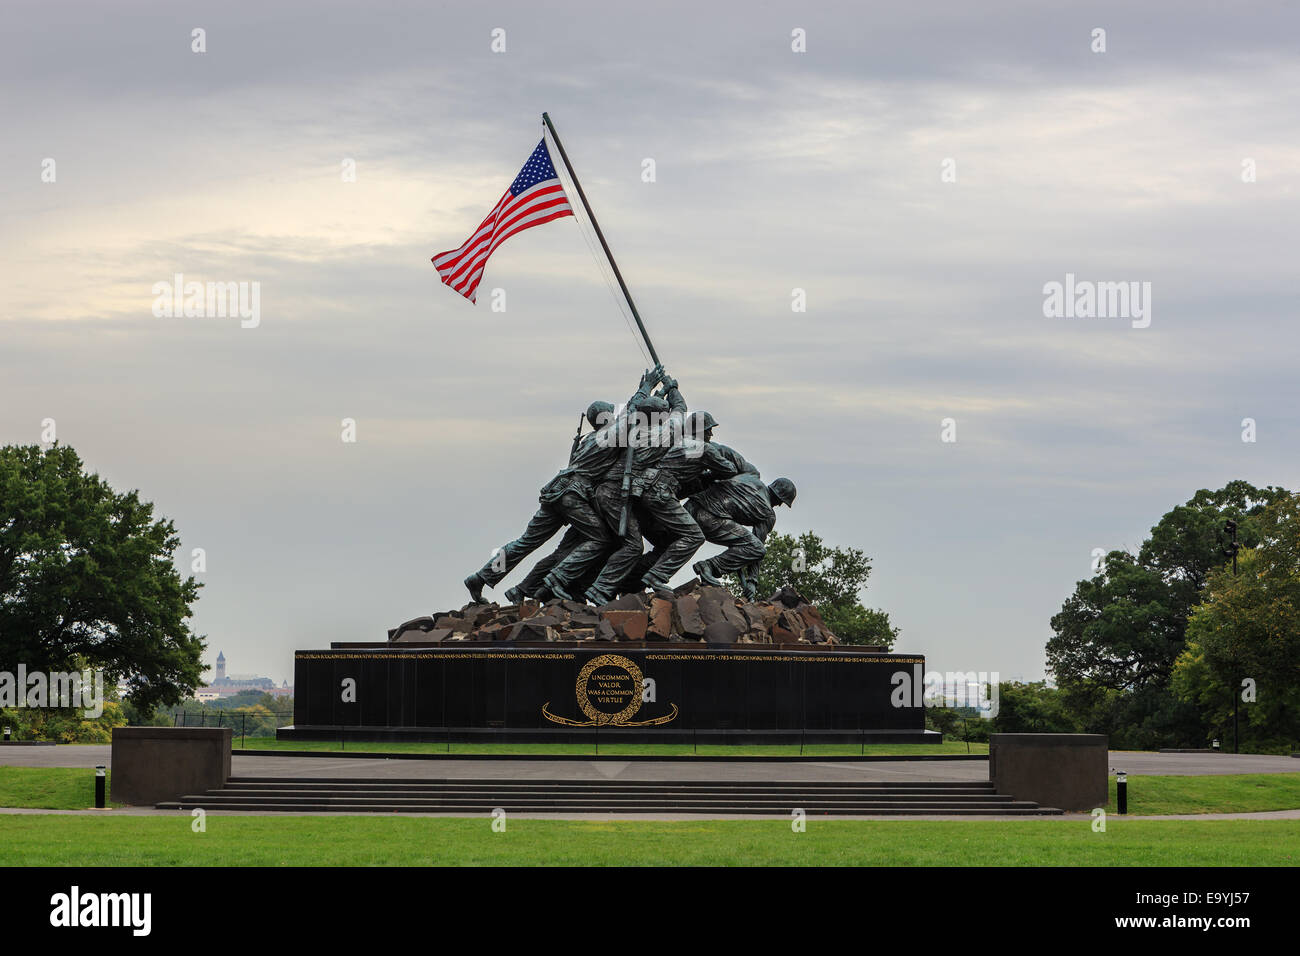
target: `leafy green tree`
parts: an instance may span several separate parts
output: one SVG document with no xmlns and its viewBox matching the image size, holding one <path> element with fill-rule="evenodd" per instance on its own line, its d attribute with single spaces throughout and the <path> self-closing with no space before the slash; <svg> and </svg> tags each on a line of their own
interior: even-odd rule
<svg viewBox="0 0 1300 956">
<path fill-rule="evenodd" d="M 1173 693 L 1170 686 L 1174 665 L 1185 646 L 1188 619 L 1214 569 L 1223 567 L 1230 539 L 1223 526 L 1230 518 L 1238 523 L 1239 543 L 1248 547 L 1261 540 L 1260 518 L 1271 503 L 1286 498 L 1288 491 L 1272 487 L 1258 489 L 1243 481 L 1233 481 L 1218 491 L 1200 490 L 1185 504 L 1170 510 L 1154 527 L 1137 555 L 1115 550 L 1108 555 L 1099 574 L 1080 583 L 1050 624 L 1056 635 L 1047 642 L 1048 665 L 1071 709 L 1079 715 L 1083 729 L 1111 734 L 1113 745 L 1140 747 L 1199 745 L 1207 730 L 1207 719 L 1193 703 Z"/>
<path fill-rule="evenodd" d="M 293 697 L 276 697 L 262 691 L 251 689 L 227 697 L 204 702 L 189 698 L 170 710 L 159 709 L 155 714 L 168 725 L 233 727 L 237 733 L 246 724 L 250 736 L 254 735 L 254 718 L 248 715 L 257 715 L 257 736 L 273 736 L 275 728 L 291 721 L 293 710 Z"/>
<path fill-rule="evenodd" d="M 973 706 L 936 706 L 926 708 L 926 727 L 942 732 L 946 739 L 987 742 L 990 733 L 1078 733 L 1077 722 L 1061 692 L 1041 681 L 1032 683 L 1004 682 L 997 686 L 997 713 L 989 719 Z"/>
<path fill-rule="evenodd" d="M 799 536 L 771 534 L 766 541 L 766 552 L 756 576 L 759 596 L 765 599 L 784 586 L 791 586 L 817 607 L 829 629 L 844 643 L 878 645 L 891 650 L 900 631 L 890 623 L 888 613 L 882 610 L 866 608 L 859 599 L 871 572 L 871 561 L 861 549 L 830 547 L 814 532 L 807 532 Z M 733 577 L 729 582 L 733 589 L 739 591 L 739 582 Z"/>
<path fill-rule="evenodd" d="M 867 608 L 860 603 L 846 601 L 841 603 L 833 604 L 823 611 L 823 618 L 832 632 L 845 643 L 859 645 L 874 645 L 892 649 L 901 629 L 891 624 L 888 613 L 884 610 Z"/>
<path fill-rule="evenodd" d="M 172 714 L 167 708 L 162 706 L 146 711 L 135 706 L 129 698 L 122 701 L 122 710 L 129 726 L 169 727 L 174 725 Z"/>
<path fill-rule="evenodd" d="M 242 735 L 250 737 L 274 737 L 277 726 L 277 720 L 275 714 L 265 706 L 257 705 L 249 707 L 241 707 L 227 712 L 225 726 L 230 726 L 236 735 Z"/>
<path fill-rule="evenodd" d="M 1238 541 L 1242 547 L 1255 547 L 1262 537 L 1261 520 L 1268 507 L 1291 496 L 1285 488 L 1269 486 L 1259 490 L 1245 481 L 1233 480 L 1217 491 L 1199 490 L 1186 504 L 1175 507 L 1154 526 L 1139 553 L 1139 563 L 1158 572 L 1169 582 L 1185 582 L 1197 595 L 1206 583 L 1210 572 L 1223 566 L 1231 538 L 1224 526 L 1228 519 L 1238 522 Z"/>
<path fill-rule="evenodd" d="M 1062 686 L 1088 683 L 1107 690 L 1137 690 L 1165 683 L 1182 644 L 1185 620 L 1166 580 L 1158 571 L 1142 566 L 1132 554 L 1114 550 L 1105 559 L 1103 570 L 1093 579 L 1079 582 L 1074 593 L 1050 621 L 1056 636 L 1047 642 L 1048 665 Z"/>
<path fill-rule="evenodd" d="M 21 661 L 29 670 L 66 671 L 82 666 L 103 669 L 109 685 L 125 679 L 132 702 L 144 710 L 180 700 L 201 683 L 203 642 L 187 625 L 199 586 L 192 577 L 183 581 L 172 560 L 179 541 L 171 521 L 153 519 L 153 505 L 140 499 L 136 491 L 119 494 L 97 475 L 86 473 L 74 449 L 57 445 L 44 452 L 37 446 L 0 447 L 0 669 L 14 670 Z"/>
<path fill-rule="evenodd" d="M 26 740 L 53 741 L 59 743 L 110 743 L 112 728 L 125 725 L 127 720 L 120 702 L 105 700 L 102 714 L 97 717 L 87 717 L 81 708 L 36 708 L 28 707 L 0 709 L 0 723 L 10 727 L 15 739 Z"/>
<path fill-rule="evenodd" d="M 1048 686 L 1045 681 L 1027 683 L 1003 682 L 998 685 L 998 713 L 992 720 L 994 733 L 1072 733 L 1078 730 L 1075 718 L 1070 712 L 1064 697 L 1059 690 Z"/>
<path fill-rule="evenodd" d="M 961 717 L 953 707 L 926 707 L 925 712 L 926 729 L 937 731 L 943 734 L 945 738 L 953 738 L 962 739 L 962 722 Z"/>
<path fill-rule="evenodd" d="M 1300 496 L 1276 500 L 1257 520 L 1255 546 L 1241 551 L 1238 575 L 1228 566 L 1210 571 L 1202 602 L 1192 611 L 1187 628 L 1187 646 L 1176 662 L 1173 685 L 1180 698 L 1197 703 L 1208 715 L 1214 736 L 1230 736 L 1235 702 L 1243 749 L 1285 749 L 1300 739 Z M 1250 681 L 1250 698 L 1243 701 L 1243 681 Z"/>
</svg>

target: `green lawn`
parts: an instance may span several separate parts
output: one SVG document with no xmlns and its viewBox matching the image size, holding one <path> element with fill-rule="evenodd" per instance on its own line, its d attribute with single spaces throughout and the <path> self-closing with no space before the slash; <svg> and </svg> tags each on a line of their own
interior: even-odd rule
<svg viewBox="0 0 1300 956">
<path fill-rule="evenodd" d="M 35 768 L 0 766 L 0 806 L 7 807 L 53 809 L 85 809 L 94 807 L 95 780 L 93 768 Z M 106 795 L 111 792 L 111 769 L 106 774 Z M 121 806 L 109 801 L 108 806 Z"/>
<path fill-rule="evenodd" d="M 1127 796 L 1127 810 L 1129 814 L 1144 815 L 1253 812 L 1258 811 L 1300 809 L 1300 772 L 1293 773 L 1181 776 L 1144 776 L 1128 775 Z M 1116 782 L 1113 776 L 1109 780 L 1109 797 L 1108 812 L 1115 813 Z"/>
<path fill-rule="evenodd" d="M 785 745 L 701 744 L 697 748 L 691 744 L 656 744 L 600 743 L 598 750 L 594 743 L 519 743 L 509 744 L 485 742 L 461 743 L 420 743 L 348 742 L 345 746 L 336 741 L 300 741 L 249 737 L 242 740 L 235 735 L 233 749 L 334 752 L 351 753 L 366 752 L 499 755 L 504 754 L 589 756 L 598 753 L 602 755 L 641 755 L 662 756 L 695 755 L 702 757 L 726 756 L 800 756 L 799 744 Z M 949 741 L 939 744 L 874 744 L 863 747 L 859 744 L 824 744 L 808 745 L 803 748 L 803 756 L 912 755 L 967 754 L 988 755 L 988 743 L 970 743 Z"/>
<path fill-rule="evenodd" d="M 493 832 L 489 818 L 325 817 L 207 816 L 205 833 L 194 833 L 189 815 L 171 817 L 0 815 L 0 865 L 154 866 L 421 865 L 937 865 L 1206 866 L 1295 865 L 1300 861 L 1300 821 L 1138 821 L 1110 818 L 1106 833 L 1093 832 L 1090 821 L 953 822 L 808 820 L 806 833 L 793 833 L 788 821 L 623 822 L 507 820 L 506 832 Z"/>
</svg>

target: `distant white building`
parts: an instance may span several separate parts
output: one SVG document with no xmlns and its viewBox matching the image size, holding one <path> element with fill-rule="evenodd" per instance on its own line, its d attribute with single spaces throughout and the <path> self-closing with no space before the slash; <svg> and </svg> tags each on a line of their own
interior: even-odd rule
<svg viewBox="0 0 1300 956">
<path fill-rule="evenodd" d="M 278 696 L 292 695 L 292 688 L 286 683 L 278 689 L 271 678 L 253 675 L 238 675 L 226 676 L 226 659 L 223 652 L 219 652 L 215 664 L 215 676 L 211 684 L 198 688 L 193 696 L 200 701 L 211 701 L 232 696 L 247 690 L 263 691 Z"/>
</svg>

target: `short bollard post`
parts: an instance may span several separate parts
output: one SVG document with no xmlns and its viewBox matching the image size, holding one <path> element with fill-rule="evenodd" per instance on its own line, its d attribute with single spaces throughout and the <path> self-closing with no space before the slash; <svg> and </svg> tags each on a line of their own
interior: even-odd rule
<svg viewBox="0 0 1300 956">
<path fill-rule="evenodd" d="M 8 725 L 3 728 L 3 738 L 5 742 L 9 742 L 11 735 L 11 729 Z"/>
<path fill-rule="evenodd" d="M 1116 771 L 1116 785 L 1117 813 L 1122 815 L 1127 814 L 1127 786 L 1126 773 L 1122 771 Z"/>
<path fill-rule="evenodd" d="M 95 788 L 95 809 L 101 809 L 105 808 L 106 765 L 96 765 Z"/>
</svg>

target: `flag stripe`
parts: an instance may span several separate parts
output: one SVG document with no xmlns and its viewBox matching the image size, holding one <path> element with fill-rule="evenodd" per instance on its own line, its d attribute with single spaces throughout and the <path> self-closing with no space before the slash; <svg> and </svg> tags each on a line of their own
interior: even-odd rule
<svg viewBox="0 0 1300 956">
<path fill-rule="evenodd" d="M 486 231 L 490 231 L 492 224 L 502 208 L 512 198 L 508 190 L 471 237 L 458 249 L 435 256 L 432 261 L 436 264 L 441 264 L 446 261 L 450 261 L 460 255 L 463 250 Z"/>
<path fill-rule="evenodd" d="M 445 273 L 448 284 L 455 286 L 466 272 L 487 259 L 506 238 L 522 230 L 572 213 L 566 199 L 560 196 L 547 201 L 532 204 L 517 214 L 512 212 L 508 218 L 502 217 L 494 227 L 492 232 L 477 242 L 453 262 L 440 267 L 440 271 Z"/>
<path fill-rule="evenodd" d="M 532 226 L 543 224 L 565 216 L 573 215 L 570 209 L 551 213 L 543 218 L 528 222 L 504 236 L 502 240 L 507 237 Z M 486 264 L 486 256 L 483 262 L 474 272 L 471 277 L 472 285 L 468 286 L 469 293 L 473 292 Z M 460 292 L 459 286 L 464 283 L 453 284 L 448 281 L 448 285 Z M 467 294 L 471 301 L 476 301 L 474 294 Z"/>
<path fill-rule="evenodd" d="M 536 205 L 550 203 L 553 199 L 564 204 L 568 208 L 562 189 L 557 184 L 553 187 L 536 187 L 538 191 L 535 196 L 527 192 L 511 202 L 498 206 L 476 233 L 449 259 L 438 264 L 444 268 L 454 268 L 467 255 L 472 255 L 485 244 L 491 242 L 493 238 Z"/>
<path fill-rule="evenodd" d="M 506 239 L 526 229 L 572 215 L 572 210 L 543 140 L 536 148 L 513 183 L 470 237 L 459 248 L 434 255 L 431 260 L 444 284 L 472 301 L 476 301 L 476 290 L 491 255 Z"/>
<path fill-rule="evenodd" d="M 557 185 L 540 190 L 526 201 L 511 202 L 495 213 L 466 244 L 449 258 L 439 257 L 444 260 L 437 267 L 448 285 L 465 294 L 465 290 L 459 287 L 461 277 L 481 261 L 485 262 L 487 257 L 507 238 L 524 228 L 567 215 L 573 214 L 561 187 Z M 555 211 L 558 215 L 543 219 L 536 216 L 539 211 Z M 517 229 L 516 224 L 525 219 L 531 219 Z M 523 201 L 528 194 L 522 194 L 518 199 Z"/>
</svg>

